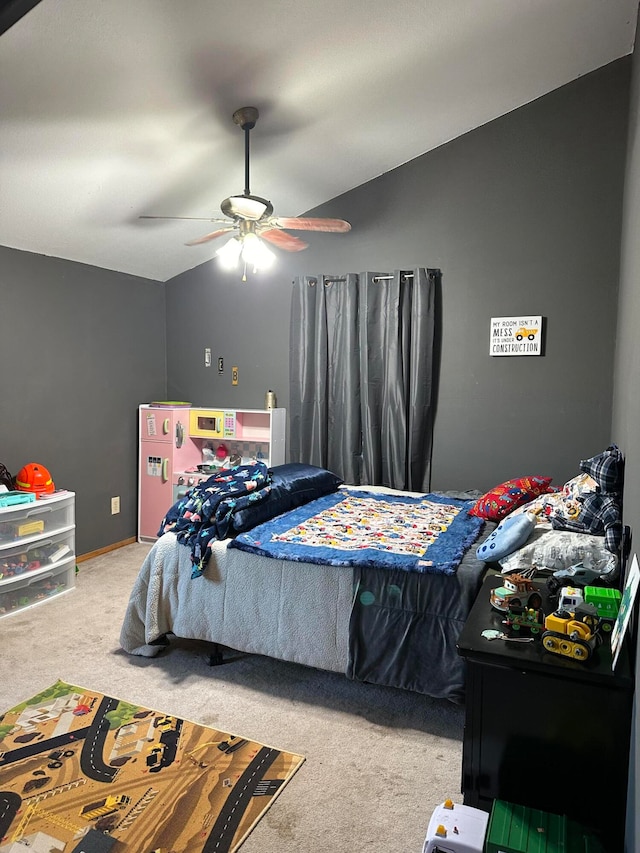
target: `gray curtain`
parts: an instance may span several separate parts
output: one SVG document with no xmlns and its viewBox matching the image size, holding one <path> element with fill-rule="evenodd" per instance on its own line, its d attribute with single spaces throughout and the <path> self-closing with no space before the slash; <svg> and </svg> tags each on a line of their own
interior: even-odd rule
<svg viewBox="0 0 640 853">
<path fill-rule="evenodd" d="M 419 268 L 409 272 L 348 274 L 339 276 L 306 276 L 295 279 L 292 297 L 290 340 L 290 459 L 328 468 L 350 484 L 383 485 L 400 489 L 429 491 L 433 417 L 432 398 L 434 355 L 435 291 L 440 271 Z"/>
</svg>

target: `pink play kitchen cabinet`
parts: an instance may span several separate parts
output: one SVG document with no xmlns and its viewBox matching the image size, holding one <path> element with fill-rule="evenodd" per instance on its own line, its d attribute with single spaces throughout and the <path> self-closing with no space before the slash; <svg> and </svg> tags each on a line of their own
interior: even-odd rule
<svg viewBox="0 0 640 853">
<path fill-rule="evenodd" d="M 237 464 L 247 464 L 259 458 L 269 466 L 284 464 L 285 458 L 286 409 L 253 410 L 198 408 L 189 405 L 145 404 L 139 407 L 139 477 L 138 500 L 138 539 L 142 542 L 154 541 L 163 518 L 170 506 L 193 486 L 209 477 L 216 469 Z"/>
</svg>

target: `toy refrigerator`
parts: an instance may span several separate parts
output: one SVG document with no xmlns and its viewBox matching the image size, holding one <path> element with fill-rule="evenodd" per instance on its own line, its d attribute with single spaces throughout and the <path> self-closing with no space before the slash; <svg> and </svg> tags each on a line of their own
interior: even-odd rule
<svg viewBox="0 0 640 853">
<path fill-rule="evenodd" d="M 173 476 L 176 471 L 182 471 L 201 463 L 201 449 L 189 438 L 189 407 L 141 405 L 139 409 L 139 472 L 138 505 L 138 541 L 152 541 L 156 539 L 160 523 L 173 503 Z"/>
</svg>

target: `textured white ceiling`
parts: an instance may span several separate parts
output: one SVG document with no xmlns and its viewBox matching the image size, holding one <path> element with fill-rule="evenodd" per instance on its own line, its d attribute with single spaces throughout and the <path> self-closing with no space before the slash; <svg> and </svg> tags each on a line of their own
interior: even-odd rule
<svg viewBox="0 0 640 853">
<path fill-rule="evenodd" d="M 367 0 L 178 0 L 43 0 L 0 38 L 0 244 L 164 281 L 211 258 L 220 242 L 186 248 L 184 242 L 212 229 L 205 223 L 143 221 L 139 214 L 218 217 L 221 200 L 244 189 L 244 138 L 231 117 L 237 107 L 255 105 L 261 116 L 251 136 L 251 191 L 272 201 L 277 215 L 296 216 L 633 50 L 638 0 Z"/>
</svg>

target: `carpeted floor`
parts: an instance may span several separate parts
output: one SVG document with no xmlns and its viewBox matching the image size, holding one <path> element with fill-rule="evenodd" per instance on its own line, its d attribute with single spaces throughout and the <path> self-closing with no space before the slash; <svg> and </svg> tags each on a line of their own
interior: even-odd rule
<svg viewBox="0 0 640 853">
<path fill-rule="evenodd" d="M 283 853 L 287 851 L 322 853 L 404 853 L 421 852 L 431 811 L 447 797 L 460 801 L 462 709 L 448 702 L 393 689 L 355 683 L 338 674 L 327 673 L 258 656 L 234 655 L 222 667 L 208 667 L 206 647 L 182 640 L 155 659 L 132 658 L 119 648 L 118 637 L 130 587 L 149 546 L 134 544 L 80 564 L 76 589 L 44 604 L 0 620 L 0 708 L 4 711 L 60 679 L 222 730 L 241 733 L 245 737 L 305 756 L 306 761 L 241 847 L 243 853 Z"/>
</svg>

